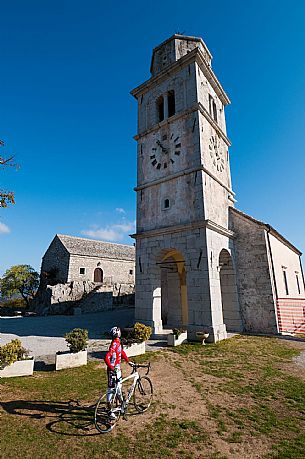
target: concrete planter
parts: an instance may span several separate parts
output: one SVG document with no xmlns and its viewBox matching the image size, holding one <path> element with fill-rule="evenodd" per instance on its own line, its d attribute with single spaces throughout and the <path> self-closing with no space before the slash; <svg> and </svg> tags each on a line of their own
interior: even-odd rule
<svg viewBox="0 0 305 459">
<path fill-rule="evenodd" d="M 85 365 L 87 365 L 87 350 L 84 350 L 77 353 L 65 352 L 56 354 L 56 370 L 60 370 L 64 369 L 77 367 Z"/>
<path fill-rule="evenodd" d="M 178 337 L 178 338 L 173 334 L 169 334 L 167 337 L 167 342 L 168 346 L 177 346 L 187 342 L 187 332 L 182 332 Z"/>
<path fill-rule="evenodd" d="M 145 353 L 145 341 L 140 343 L 135 343 L 128 346 L 124 346 L 124 350 L 128 357 L 131 357 L 143 354 Z"/>
<path fill-rule="evenodd" d="M 203 345 L 207 344 L 205 342 L 206 338 L 207 340 L 209 336 L 209 333 L 205 332 L 197 332 L 196 335 L 201 341 L 202 339 L 202 343 Z"/>
<path fill-rule="evenodd" d="M 24 360 L 17 361 L 12 364 L 7 366 L 0 370 L 0 378 L 4 377 L 6 378 L 10 377 L 29 376 L 33 375 L 34 365 L 34 359 L 32 356 L 31 358 Z"/>
</svg>

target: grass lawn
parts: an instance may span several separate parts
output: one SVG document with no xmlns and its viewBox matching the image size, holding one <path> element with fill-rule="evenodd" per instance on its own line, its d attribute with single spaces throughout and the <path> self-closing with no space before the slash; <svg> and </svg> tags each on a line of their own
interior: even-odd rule
<svg viewBox="0 0 305 459">
<path fill-rule="evenodd" d="M 135 416 L 129 416 L 128 421 L 121 420 L 113 432 L 105 435 L 98 434 L 94 428 L 92 407 L 100 392 L 106 388 L 106 373 L 102 364 L 92 362 L 85 367 L 57 372 L 36 372 L 33 377 L 5 379 L 0 380 L 0 458 L 132 458 L 207 458 L 211 459 L 232 458 L 300 459 L 305 457 L 305 371 L 299 370 L 292 359 L 305 349 L 290 342 L 274 338 L 238 336 L 214 345 L 185 345 L 144 356 L 152 362 L 151 376 L 154 384 L 155 396 L 152 408 L 146 413 Z"/>
</svg>

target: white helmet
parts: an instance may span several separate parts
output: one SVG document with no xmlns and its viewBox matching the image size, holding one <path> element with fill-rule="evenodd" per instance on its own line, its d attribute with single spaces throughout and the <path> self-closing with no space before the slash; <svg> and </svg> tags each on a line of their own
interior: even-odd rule
<svg viewBox="0 0 305 459">
<path fill-rule="evenodd" d="M 121 336 L 121 332 L 120 328 L 115 326 L 116 327 L 111 328 L 110 333 L 113 339 L 114 338 L 118 338 L 116 337 L 120 338 Z"/>
</svg>

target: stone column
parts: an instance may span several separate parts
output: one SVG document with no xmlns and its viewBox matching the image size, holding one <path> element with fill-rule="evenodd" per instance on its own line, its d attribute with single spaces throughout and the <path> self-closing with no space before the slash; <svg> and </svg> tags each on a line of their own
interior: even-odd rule
<svg viewBox="0 0 305 459">
<path fill-rule="evenodd" d="M 145 244 L 143 244 L 143 250 L 141 242 L 137 242 L 137 262 L 136 287 L 135 320 L 146 324 L 152 327 L 154 335 L 162 332 L 161 309 L 161 279 L 160 268 L 156 265 L 154 260 L 150 260 L 149 256 L 146 252 Z"/>
<path fill-rule="evenodd" d="M 168 117 L 168 95 L 166 92 L 164 95 L 164 119 L 167 119 Z"/>
</svg>

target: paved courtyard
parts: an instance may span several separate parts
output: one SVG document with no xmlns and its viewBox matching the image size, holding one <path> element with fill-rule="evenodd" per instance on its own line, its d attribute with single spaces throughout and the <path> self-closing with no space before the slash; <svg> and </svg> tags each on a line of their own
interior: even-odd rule
<svg viewBox="0 0 305 459">
<path fill-rule="evenodd" d="M 0 317 L 0 345 L 6 344 L 12 339 L 17 337 L 21 339 L 23 346 L 30 351 L 31 355 L 38 356 L 52 355 L 59 351 L 67 350 L 64 334 L 75 328 L 84 328 L 88 330 L 89 334 L 89 349 L 101 348 L 110 341 L 102 338 L 105 332 L 110 330 L 112 326 L 117 325 L 122 327 L 132 323 L 134 319 L 134 308 L 130 308 L 76 316 L 57 316 L 15 317 Z"/>
<path fill-rule="evenodd" d="M 0 317 L 0 345 L 5 344 L 15 338 L 19 338 L 24 346 L 35 358 L 35 362 L 42 362 L 46 364 L 53 364 L 55 361 L 55 355 L 57 351 L 64 351 L 68 349 L 63 335 L 74 328 L 84 328 L 88 330 L 89 334 L 89 340 L 88 353 L 90 359 L 102 358 L 109 345 L 109 339 L 104 339 L 104 333 L 110 330 L 112 326 L 116 325 L 123 327 L 132 324 L 134 320 L 134 308 L 127 308 L 110 311 L 74 316 L 58 316 L 14 317 Z M 165 346 L 165 342 L 158 340 L 151 340 L 148 345 L 148 349 L 154 350 Z"/>
</svg>

